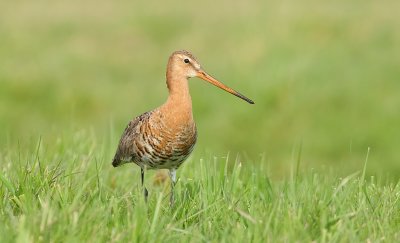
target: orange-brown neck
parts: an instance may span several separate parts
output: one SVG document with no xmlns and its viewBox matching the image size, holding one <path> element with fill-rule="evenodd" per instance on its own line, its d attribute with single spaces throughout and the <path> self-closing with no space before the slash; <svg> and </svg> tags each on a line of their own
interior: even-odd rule
<svg viewBox="0 0 400 243">
<path fill-rule="evenodd" d="M 177 71 L 173 71 L 167 72 L 167 85 L 169 92 L 169 96 L 175 98 L 180 99 L 183 103 L 183 101 L 187 101 L 188 98 L 191 104 L 191 99 L 190 97 L 188 79 L 181 72 L 180 74 L 178 70 Z"/>
<path fill-rule="evenodd" d="M 185 122 L 193 122 L 192 108 L 192 104 L 191 97 L 189 91 L 189 86 L 187 76 L 178 69 L 174 69 L 169 65 L 166 76 L 167 78 L 167 86 L 169 90 L 169 95 L 167 100 L 163 107 L 164 111 L 169 114 L 174 121 L 178 123 Z"/>
</svg>

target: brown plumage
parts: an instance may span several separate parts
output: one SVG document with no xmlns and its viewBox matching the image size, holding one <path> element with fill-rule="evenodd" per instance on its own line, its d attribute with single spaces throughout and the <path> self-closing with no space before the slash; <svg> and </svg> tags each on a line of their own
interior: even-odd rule
<svg viewBox="0 0 400 243">
<path fill-rule="evenodd" d="M 254 105 L 251 100 L 221 83 L 201 69 L 200 65 L 192 54 L 187 51 L 175 51 L 169 58 L 166 75 L 169 94 L 167 101 L 161 106 L 151 111 L 145 113 L 137 117 L 130 122 L 123 133 L 112 163 L 114 167 L 130 162 L 137 164 L 141 169 L 141 173 L 142 186 L 144 179 L 144 171 L 147 169 L 169 169 L 172 185 L 172 189 L 176 181 L 176 170 L 186 159 L 192 151 L 197 139 L 197 133 L 192 111 L 192 104 L 189 90 L 188 79 L 192 77 L 199 77 L 226 91 L 239 97 Z M 174 202 L 173 189 L 171 195 L 171 206 Z M 145 198 L 147 198 L 147 191 L 144 187 Z"/>
</svg>

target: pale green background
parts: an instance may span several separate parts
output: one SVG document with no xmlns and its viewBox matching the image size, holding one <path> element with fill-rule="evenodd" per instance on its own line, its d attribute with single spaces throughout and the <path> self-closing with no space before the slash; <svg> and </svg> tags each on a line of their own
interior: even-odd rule
<svg viewBox="0 0 400 243">
<path fill-rule="evenodd" d="M 161 104 L 166 99 L 165 68 L 168 57 L 172 51 L 183 48 L 192 51 L 209 73 L 254 100 L 256 104 L 252 106 L 198 79 L 189 80 L 199 134 L 199 138 L 193 159 L 210 156 L 240 155 L 246 163 L 265 163 L 276 176 L 288 174 L 301 148 L 301 168 L 333 169 L 339 173 L 348 173 L 362 168 L 369 146 L 368 174 L 378 173 L 398 178 L 400 167 L 400 30 L 400 1 L 316 1 L 196 1 L 144 1 L 143 5 L 130 1 L 87 1 L 3 1 L 0 6 L 0 153 L 3 158 L 16 147 L 24 152 L 24 146 L 36 142 L 41 135 L 44 145 L 54 143 L 59 136 L 89 129 L 100 141 L 107 140 L 110 160 L 121 133 L 129 119 Z"/>
</svg>

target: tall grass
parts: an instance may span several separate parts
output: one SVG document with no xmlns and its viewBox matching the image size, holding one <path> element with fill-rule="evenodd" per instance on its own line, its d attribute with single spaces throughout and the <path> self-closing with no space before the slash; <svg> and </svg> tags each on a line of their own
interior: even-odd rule
<svg viewBox="0 0 400 243">
<path fill-rule="evenodd" d="M 146 174 L 146 184 L 150 192 L 148 205 L 144 201 L 139 181 L 139 168 L 131 164 L 115 169 L 110 165 L 111 154 L 89 132 L 78 132 L 72 139 L 62 138 L 55 145 L 42 140 L 28 150 L 10 152 L 3 160 L 7 162 L 0 173 L 0 223 L 0 242 L 24 242 L 133 241 L 155 242 L 162 241 L 198 242 L 211 241 L 241 242 L 312 241 L 351 241 L 394 242 L 399 240 L 400 214 L 400 187 L 398 183 L 389 183 L 376 177 L 366 178 L 363 168 L 341 179 L 330 172 L 322 173 L 311 170 L 304 170 L 280 181 L 271 181 L 270 176 L 274 171 L 269 171 L 263 163 L 251 163 L 233 155 L 223 157 L 191 158 L 178 171 L 179 178 L 176 188 L 176 206 L 169 208 L 168 183 L 155 183 L 154 171 Z"/>
</svg>

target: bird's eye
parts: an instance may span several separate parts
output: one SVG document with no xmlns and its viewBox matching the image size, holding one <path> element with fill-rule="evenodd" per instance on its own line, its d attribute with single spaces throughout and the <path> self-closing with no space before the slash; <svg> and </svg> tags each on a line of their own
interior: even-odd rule
<svg viewBox="0 0 400 243">
<path fill-rule="evenodd" d="M 190 60 L 186 58 L 187 59 L 184 59 L 185 64 L 186 63 L 189 63 L 190 61 Z"/>
</svg>

